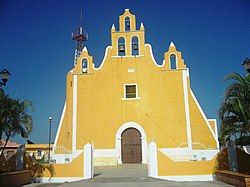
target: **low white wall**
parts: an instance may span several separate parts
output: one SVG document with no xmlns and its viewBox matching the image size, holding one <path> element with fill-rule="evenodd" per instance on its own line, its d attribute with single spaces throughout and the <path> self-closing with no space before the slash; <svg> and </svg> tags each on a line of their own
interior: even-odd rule
<svg viewBox="0 0 250 187">
<path fill-rule="evenodd" d="M 205 157 L 205 160 L 212 160 L 216 155 L 216 154 L 220 151 L 216 149 L 214 150 L 190 150 L 187 148 L 160 148 L 159 151 L 160 151 L 164 154 L 169 157 L 180 156 L 184 155 L 183 156 L 187 155 L 190 156 L 190 159 L 195 157 L 194 156 L 196 155 L 197 160 L 202 160 L 203 157 Z"/>
<path fill-rule="evenodd" d="M 219 151 L 220 150 L 192 150 L 192 155 L 197 155 L 197 159 L 200 160 L 202 160 L 202 157 L 205 157 L 207 161 L 208 160 L 212 160 L 216 155 Z"/>
<path fill-rule="evenodd" d="M 152 177 L 166 180 L 181 181 L 213 181 L 213 175 L 185 175 L 167 176 L 159 176 L 158 173 L 158 168 L 157 151 L 157 146 L 156 142 L 152 141 L 151 141 L 148 146 L 148 173 L 149 177 Z M 194 154 L 201 155 L 205 154 L 209 158 L 213 157 L 217 154 L 218 150 L 192 150 L 190 151 L 186 148 L 170 148 L 172 149 L 166 148 L 161 148 L 163 149 L 158 149 L 159 150 L 164 154 L 168 156 L 167 154 L 174 155 L 181 155 Z"/>
<path fill-rule="evenodd" d="M 94 149 L 94 158 L 99 157 L 118 157 L 118 153 L 116 149 Z"/>
<path fill-rule="evenodd" d="M 157 146 L 155 142 L 153 141 L 151 141 L 148 146 L 148 173 L 149 177 L 155 177 L 155 179 L 158 175 L 158 171 L 157 154 Z"/>
<path fill-rule="evenodd" d="M 84 177 L 85 179 L 92 178 L 93 176 L 93 146 L 91 144 L 87 143 L 84 147 Z"/>
<path fill-rule="evenodd" d="M 159 148 L 159 149 L 163 154 L 168 155 L 183 155 L 190 154 L 191 151 L 187 148 Z"/>
<path fill-rule="evenodd" d="M 48 183 L 48 182 L 52 183 L 61 182 L 71 182 L 80 180 L 93 178 L 94 171 L 93 162 L 93 147 L 91 144 L 87 143 L 84 147 L 84 149 L 82 150 L 78 150 L 74 153 L 76 154 L 68 154 L 64 155 L 58 154 L 52 155 L 54 156 L 52 157 L 57 159 L 57 165 L 58 163 L 63 164 L 68 164 L 70 163 L 65 163 L 65 158 L 75 158 L 77 157 L 76 155 L 80 156 L 78 155 L 83 152 L 84 152 L 84 160 L 81 166 L 80 164 L 79 167 L 83 167 L 84 173 L 85 174 L 81 177 L 51 177 L 53 178 L 46 177 L 42 178 L 42 182 L 44 183 Z M 70 161 L 72 162 L 73 159 Z"/>
<path fill-rule="evenodd" d="M 78 150 L 73 153 L 71 154 L 52 154 L 51 157 L 52 160 L 55 160 L 55 163 L 58 164 L 65 164 L 70 163 L 76 158 L 84 151 L 82 150 Z"/>
</svg>

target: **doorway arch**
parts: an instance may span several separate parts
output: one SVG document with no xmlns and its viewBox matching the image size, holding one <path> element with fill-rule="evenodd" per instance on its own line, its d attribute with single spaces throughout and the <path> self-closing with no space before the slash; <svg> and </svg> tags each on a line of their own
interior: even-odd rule
<svg viewBox="0 0 250 187">
<path fill-rule="evenodd" d="M 116 147 L 116 149 L 118 156 L 118 164 L 122 164 L 123 163 L 122 160 L 121 146 L 122 140 L 122 134 L 126 129 L 133 128 L 139 131 L 139 132 L 141 136 L 141 155 L 142 161 L 140 162 L 144 164 L 147 163 L 147 145 L 146 134 L 144 130 L 141 126 L 134 122 L 126 122 L 117 130 L 115 143 Z"/>
</svg>

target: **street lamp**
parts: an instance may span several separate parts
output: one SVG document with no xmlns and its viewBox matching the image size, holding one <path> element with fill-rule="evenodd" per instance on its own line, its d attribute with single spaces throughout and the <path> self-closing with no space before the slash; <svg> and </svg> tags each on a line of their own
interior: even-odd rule
<svg viewBox="0 0 250 187">
<path fill-rule="evenodd" d="M 242 65 L 246 70 L 249 74 L 250 72 L 250 59 L 248 58 L 246 58 L 243 63 Z"/>
<path fill-rule="evenodd" d="M 0 75 L 2 82 L 0 82 L 0 87 L 5 86 L 7 81 L 8 81 L 10 75 L 11 75 L 9 71 L 6 69 L 5 69 L 1 71 L 0 74 Z"/>
<path fill-rule="evenodd" d="M 48 159 L 49 163 L 50 161 L 50 148 L 51 134 L 51 126 L 53 117 L 51 115 L 49 118 L 49 146 Z"/>
</svg>

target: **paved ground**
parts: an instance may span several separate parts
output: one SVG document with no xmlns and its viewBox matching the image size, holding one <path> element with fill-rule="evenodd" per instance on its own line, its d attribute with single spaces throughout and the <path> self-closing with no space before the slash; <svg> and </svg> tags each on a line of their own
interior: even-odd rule
<svg viewBox="0 0 250 187">
<path fill-rule="evenodd" d="M 145 178 L 148 176 L 147 165 L 145 164 L 122 164 L 124 165 L 108 166 L 103 166 L 95 167 L 94 172 L 94 177 L 95 179 L 108 178 L 132 178 Z"/>
<path fill-rule="evenodd" d="M 228 187 L 232 186 L 218 181 L 196 182 L 179 182 L 163 180 L 151 178 L 147 177 L 147 165 L 119 165 L 117 166 L 109 166 L 95 167 L 94 178 L 91 179 L 68 183 L 62 183 L 40 184 L 31 184 L 26 186 L 31 187 L 35 186 L 40 187 L 50 187 L 55 186 L 66 187 L 64 186 L 71 187 L 76 187 L 80 186 L 89 187 L 163 187 L 167 186 L 176 187 L 183 187 L 181 186 L 190 187 L 192 186 L 197 187 Z"/>
</svg>

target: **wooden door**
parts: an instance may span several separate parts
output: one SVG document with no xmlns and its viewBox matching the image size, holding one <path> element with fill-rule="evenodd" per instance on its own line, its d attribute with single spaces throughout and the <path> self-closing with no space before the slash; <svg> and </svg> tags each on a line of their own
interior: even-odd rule
<svg viewBox="0 0 250 187">
<path fill-rule="evenodd" d="M 142 159 L 142 155 L 141 140 L 141 135 L 139 131 L 137 129 L 133 128 L 128 128 L 122 133 L 121 148 L 122 159 L 122 163 L 141 163 Z"/>
</svg>

